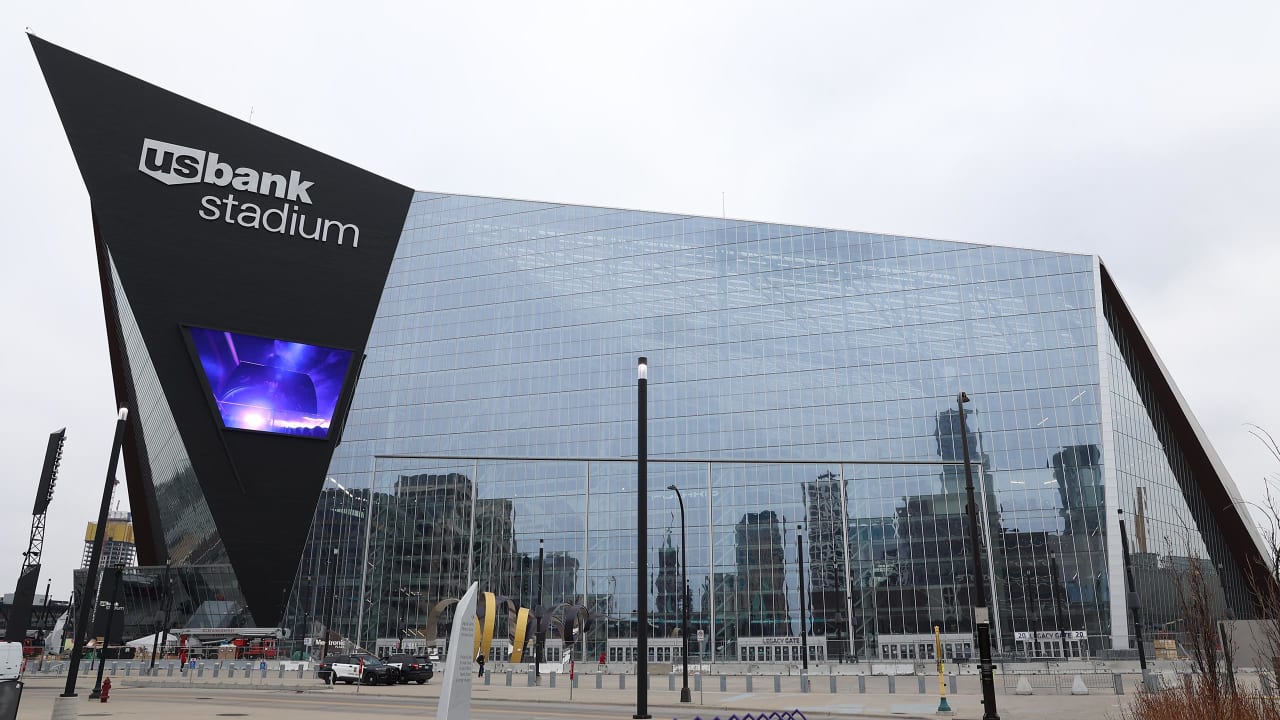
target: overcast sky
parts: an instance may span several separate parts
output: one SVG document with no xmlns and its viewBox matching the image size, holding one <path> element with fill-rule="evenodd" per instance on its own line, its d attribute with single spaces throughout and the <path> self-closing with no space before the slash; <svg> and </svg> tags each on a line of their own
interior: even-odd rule
<svg viewBox="0 0 1280 720">
<path fill-rule="evenodd" d="M 48 432 L 67 426 L 67 449 L 49 516 L 42 580 L 52 577 L 54 597 L 67 598 L 87 522 L 97 516 L 115 413 L 87 195 L 23 29 L 133 75 L 418 189 L 713 215 L 734 217 L 1101 255 L 1245 497 L 1260 502 L 1265 478 L 1280 469 L 1244 424 L 1253 422 L 1280 435 L 1276 372 L 1280 205 L 1280 3 L 1171 3 L 1141 3 L 848 3 L 509 4 L 440 3 L 207 3 L 5 3 L 0 12 L 0 73 L 6 98 L 0 120 L 7 146 L 0 172 L 0 225 L 4 246 L 0 437 L 0 592 L 11 592 L 26 548 L 31 508 Z"/>
</svg>

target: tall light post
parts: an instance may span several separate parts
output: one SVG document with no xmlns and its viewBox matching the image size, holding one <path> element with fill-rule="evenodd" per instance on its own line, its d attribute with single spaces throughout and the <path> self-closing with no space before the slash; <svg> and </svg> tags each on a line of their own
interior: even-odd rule
<svg viewBox="0 0 1280 720">
<path fill-rule="evenodd" d="M 637 702 L 636 713 L 632 716 L 636 720 L 646 720 L 650 718 L 647 706 L 647 696 L 649 687 L 648 664 L 648 601 L 647 538 L 648 533 L 647 500 L 647 359 L 640 356 L 637 367 L 638 434 L 637 439 L 637 629 Z"/>
<path fill-rule="evenodd" d="M 543 606 L 544 564 L 544 540 L 540 538 L 539 543 L 538 570 L 538 584 L 536 596 L 535 613 L 536 630 L 535 635 L 535 680 L 540 680 L 540 666 L 543 660 L 543 647 L 545 639 L 545 632 L 543 628 L 543 619 L 546 614 L 546 610 Z"/>
<path fill-rule="evenodd" d="M 123 566 L 115 565 L 110 569 L 113 574 L 113 581 L 110 605 L 107 609 L 107 616 L 102 645 L 99 651 L 99 657 L 95 684 L 88 699 L 100 699 L 103 676 L 105 667 L 106 651 L 110 645 L 121 586 L 123 582 Z M 99 612 L 103 609 L 99 603 Z"/>
<path fill-rule="evenodd" d="M 683 681 L 680 698 L 681 703 L 691 703 L 688 666 L 689 656 L 689 625 L 690 615 L 687 570 L 687 532 L 685 508 L 681 492 L 676 485 L 672 484 L 666 488 L 675 492 L 679 503 L 681 522 L 681 577 L 682 599 L 682 639 Z"/>
<path fill-rule="evenodd" d="M 1151 685 L 1149 682 L 1147 662 L 1142 634 L 1141 607 L 1140 598 L 1133 575 L 1132 564 L 1123 515 L 1123 509 L 1118 507 L 1117 512 L 1120 516 L 1119 521 L 1119 531 L 1121 543 L 1122 555 L 1128 589 L 1126 600 L 1131 612 L 1134 626 L 1134 631 L 1144 686 L 1150 689 Z"/>
<path fill-rule="evenodd" d="M 957 401 L 968 507 L 967 512 L 969 523 L 974 578 L 971 591 L 980 663 L 980 674 L 984 707 L 983 720 L 999 720 L 996 704 L 990 637 L 990 612 L 986 599 L 986 586 L 981 559 L 981 547 L 979 543 L 979 523 L 974 488 L 964 404 L 970 400 L 966 393 L 960 391 Z"/>
<path fill-rule="evenodd" d="M 802 525 L 797 525 L 797 561 L 799 581 L 799 599 L 801 618 L 800 632 L 802 651 L 802 683 L 808 681 L 803 679 L 808 670 L 807 613 L 806 607 L 804 573 Z"/>
<path fill-rule="evenodd" d="M 122 442 L 129 410 L 122 406 L 119 411 L 94 540 L 89 563 L 85 575 L 85 586 L 81 598 L 80 609 L 75 628 L 73 646 L 64 692 L 60 697 L 71 698 L 76 696 L 75 687 L 92 609 L 97 603 L 97 581 L 111 500 Z"/>
</svg>

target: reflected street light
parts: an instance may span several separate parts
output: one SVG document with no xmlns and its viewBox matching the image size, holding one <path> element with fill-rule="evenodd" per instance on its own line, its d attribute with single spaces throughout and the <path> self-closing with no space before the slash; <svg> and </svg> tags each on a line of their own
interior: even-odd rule
<svg viewBox="0 0 1280 720">
<path fill-rule="evenodd" d="M 681 493 L 677 486 L 673 484 L 666 488 L 675 492 L 679 503 L 681 520 L 681 565 L 682 615 L 682 631 L 683 683 L 679 702 L 686 703 L 691 703 L 691 694 L 688 681 L 689 643 L 689 605 L 687 567 L 687 537 L 685 507 Z"/>
</svg>

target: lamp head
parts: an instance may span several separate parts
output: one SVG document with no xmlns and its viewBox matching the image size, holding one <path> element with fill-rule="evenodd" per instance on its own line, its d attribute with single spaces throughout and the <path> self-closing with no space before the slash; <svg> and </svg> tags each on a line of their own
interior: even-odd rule
<svg viewBox="0 0 1280 720">
<path fill-rule="evenodd" d="M 637 374 L 639 380 L 647 380 L 647 358 L 642 356 L 638 359 Z"/>
<path fill-rule="evenodd" d="M 676 485 L 672 484 L 666 487 L 668 488 L 666 489 L 674 491 L 679 492 L 679 491 Z"/>
<path fill-rule="evenodd" d="M 118 420 L 122 421 L 127 420 L 128 414 L 128 407 L 122 407 L 118 409 Z"/>
<path fill-rule="evenodd" d="M 970 402 L 970 399 L 965 392 L 961 391 L 957 398 L 958 403 L 963 404 Z"/>
</svg>

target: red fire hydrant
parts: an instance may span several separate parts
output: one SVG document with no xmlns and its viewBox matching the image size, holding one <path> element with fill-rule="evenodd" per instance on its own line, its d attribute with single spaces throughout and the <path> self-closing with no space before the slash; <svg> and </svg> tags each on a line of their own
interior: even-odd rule
<svg viewBox="0 0 1280 720">
<path fill-rule="evenodd" d="M 100 693 L 100 702 L 104 703 L 108 702 L 111 686 L 111 681 L 109 677 L 103 680 Z"/>
</svg>

